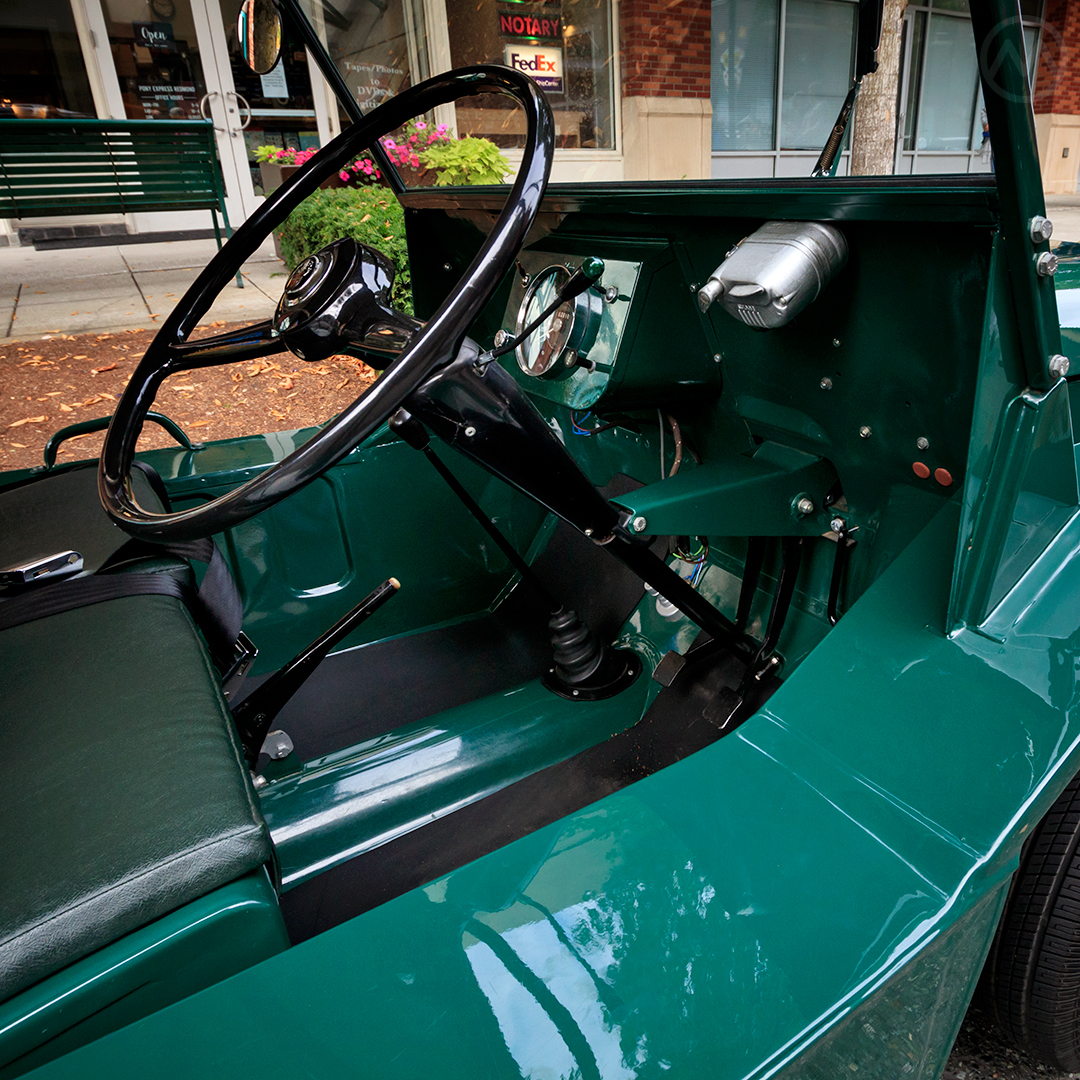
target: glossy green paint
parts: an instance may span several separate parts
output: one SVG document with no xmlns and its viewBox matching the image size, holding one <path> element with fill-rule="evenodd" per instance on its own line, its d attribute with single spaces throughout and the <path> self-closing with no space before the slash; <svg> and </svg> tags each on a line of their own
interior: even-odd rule
<svg viewBox="0 0 1080 1080">
<path fill-rule="evenodd" d="M 523 252 L 518 262 L 531 276 L 553 265 L 577 265 L 590 251 L 603 249 L 605 270 L 596 292 L 615 289 L 615 300 L 601 302 L 597 340 L 584 356 L 593 370 L 576 367 L 560 378 L 539 378 L 523 374 L 514 356 L 508 356 L 501 362 L 533 395 L 575 410 L 622 408 L 704 392 L 714 399 L 719 391 L 719 373 L 706 332 L 699 318 L 687 317 L 673 336 L 669 318 L 675 313 L 689 317 L 693 308 L 676 245 L 655 238 L 627 242 L 604 236 L 576 237 L 545 242 Z M 525 292 L 522 277 L 514 274 L 501 325 L 514 330 Z"/>
<path fill-rule="evenodd" d="M 963 486 L 963 508 L 949 618 L 949 626 L 978 625 L 1003 598 L 1072 515 L 1078 502 L 1077 470 L 1068 386 L 1060 380 L 1045 393 L 1027 389 L 1021 367 L 1020 328 L 1013 309 L 1003 243 L 995 240 L 988 290 L 968 461 L 970 467 Z"/>
<path fill-rule="evenodd" d="M 751 455 L 712 459 L 697 468 L 689 461 L 677 476 L 641 488 L 616 500 L 631 512 L 635 530 L 645 535 L 722 535 L 738 523 L 739 530 L 751 536 L 820 535 L 831 528 L 825 496 L 838 480 L 833 466 L 822 458 L 781 445 L 765 442 Z M 810 514 L 799 510 L 798 503 L 808 497 L 816 508 Z"/>
<path fill-rule="evenodd" d="M 1080 761 L 1073 664 L 1080 653 L 1080 617 L 1070 599 L 1080 587 L 1080 557 L 1059 563 L 1053 589 L 1024 607 L 999 643 L 968 631 L 943 634 L 959 511 L 951 503 L 863 596 L 758 714 L 718 743 L 596 804 L 43 1069 L 39 1076 L 234 1077 L 251 1063 L 251 1047 L 235 1033 L 257 1030 L 267 1016 L 288 1035 L 260 1060 L 260 1073 L 275 1076 L 518 1077 L 544 1065 L 605 1080 L 660 1074 L 726 1078 L 822 1075 L 844 1058 L 886 1076 L 914 1062 L 916 1076 L 934 1076 L 962 1013 L 1023 837 Z M 878 1039 L 850 1021 L 891 1015 L 910 1038 Z M 824 1070 L 806 1072 L 797 1055 Z M 1052 649 L 1062 662 L 1046 667 Z"/>
<path fill-rule="evenodd" d="M 82 435 L 106 430 L 112 419 L 111 415 L 65 426 L 54 433 L 47 441 L 43 452 L 45 469 L 52 469 L 55 465 L 58 451 L 63 442 Z M 202 448 L 202 443 L 193 443 L 179 426 L 168 417 L 158 412 L 151 411 L 146 414 L 145 420 L 161 427 L 183 448 L 190 451 Z"/>
<path fill-rule="evenodd" d="M 183 907 L 83 959 L 0 1005 L 0 1078 L 15 1077 L 286 949 L 289 943 L 274 890 L 264 871 L 238 880 Z"/>
<path fill-rule="evenodd" d="M 513 577 L 511 566 L 422 456 L 383 429 L 325 476 L 308 485 L 286 503 L 273 507 L 218 539 L 232 566 L 244 603 L 245 630 L 260 649 L 254 673 L 275 670 L 389 576 L 397 577 L 403 585 L 392 601 L 338 646 L 342 649 L 460 618 L 488 609 Z M 309 430 L 213 444 L 195 454 L 162 449 L 143 456 L 160 471 L 177 508 L 224 493 L 306 440 Z M 535 504 L 455 454 L 447 462 L 520 552 L 528 550 L 546 516 Z"/>
<path fill-rule="evenodd" d="M 273 782 L 258 793 L 277 853 L 284 890 L 291 888 L 338 863 L 361 854 L 602 741 L 638 722 L 659 688 L 647 675 L 659 658 L 642 649 L 645 671 L 632 687 L 616 697 L 596 702 L 571 702 L 557 697 L 537 682 L 531 682 L 373 738 L 341 752 L 306 762 L 298 773 Z"/>
</svg>

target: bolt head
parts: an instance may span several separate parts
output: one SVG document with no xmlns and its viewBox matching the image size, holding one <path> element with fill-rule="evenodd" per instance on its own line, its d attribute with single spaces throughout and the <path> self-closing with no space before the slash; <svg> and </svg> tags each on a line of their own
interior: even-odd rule
<svg viewBox="0 0 1080 1080">
<path fill-rule="evenodd" d="M 476 435 L 476 428 L 470 425 L 464 429 L 464 433 L 466 437 L 471 438 Z"/>
<path fill-rule="evenodd" d="M 839 338 L 832 339 L 832 344 L 835 348 L 839 348 L 842 344 Z"/>
<path fill-rule="evenodd" d="M 821 378 L 819 385 L 820 389 L 827 391 L 831 390 L 833 387 L 833 382 L 831 378 L 827 376 Z"/>
<path fill-rule="evenodd" d="M 1039 275 L 1045 277 L 1050 277 L 1054 275 L 1058 267 L 1058 257 L 1051 252 L 1041 252 L 1036 259 L 1036 268 Z"/>
<path fill-rule="evenodd" d="M 866 425 L 862 425 L 859 430 L 859 434 L 861 438 L 866 439 L 870 438 L 872 434 L 872 429 Z"/>
<path fill-rule="evenodd" d="M 1070 368 L 1070 361 L 1066 356 L 1059 354 L 1054 354 L 1050 359 L 1048 366 L 1051 375 L 1057 378 L 1062 378 L 1066 376 Z"/>
<path fill-rule="evenodd" d="M 1049 240 L 1053 233 L 1053 225 L 1051 221 L 1045 217 L 1040 215 L 1035 215 L 1031 220 L 1029 224 L 1029 231 L 1032 242 L 1037 244 Z"/>
<path fill-rule="evenodd" d="M 496 348 L 500 348 L 510 340 L 511 340 L 512 336 L 510 332 L 501 328 L 494 334 L 494 344 Z"/>
<path fill-rule="evenodd" d="M 639 515 L 634 518 L 631 523 L 631 527 L 633 531 L 639 533 L 644 531 L 647 526 L 647 519 L 644 517 Z"/>
<path fill-rule="evenodd" d="M 843 518 L 837 517 L 833 517 L 830 523 L 830 528 L 835 532 L 839 534 L 845 531 L 846 524 Z"/>
<path fill-rule="evenodd" d="M 925 437 L 919 437 L 917 440 L 917 448 L 924 451 L 928 449 L 930 445 L 929 440 Z"/>
<path fill-rule="evenodd" d="M 722 361 L 722 354 L 718 353 L 713 355 L 713 359 L 716 364 L 720 364 Z"/>
<path fill-rule="evenodd" d="M 443 264 L 443 270 L 447 272 L 452 272 L 452 265 L 448 262 Z"/>
<path fill-rule="evenodd" d="M 803 515 L 809 515 L 814 513 L 815 508 L 813 500 L 809 497 L 803 496 L 798 499 L 796 505 L 797 512 Z"/>
</svg>

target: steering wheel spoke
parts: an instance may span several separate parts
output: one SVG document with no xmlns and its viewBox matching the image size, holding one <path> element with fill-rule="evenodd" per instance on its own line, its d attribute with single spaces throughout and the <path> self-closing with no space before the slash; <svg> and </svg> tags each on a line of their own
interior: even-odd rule
<svg viewBox="0 0 1080 1080">
<path fill-rule="evenodd" d="M 128 383 L 108 431 L 99 464 L 99 493 L 109 517 L 129 534 L 148 541 L 173 542 L 202 538 L 228 529 L 265 510 L 331 468 L 379 427 L 416 389 L 455 356 L 472 323 L 511 268 L 540 207 L 550 173 L 554 143 L 554 122 L 550 107 L 537 84 L 517 70 L 487 64 L 433 77 L 386 101 L 331 142 L 262 204 L 207 266 L 167 318 Z M 185 339 L 243 263 L 300 202 L 364 150 L 417 115 L 461 98 L 495 93 L 510 96 L 524 109 L 527 135 L 521 162 L 500 217 L 454 289 L 424 324 L 389 308 L 391 273 L 383 256 L 352 242 L 338 241 L 303 261 L 291 275 L 274 320 L 199 341 Z M 387 367 L 382 376 L 303 445 L 250 480 L 215 500 L 168 514 L 150 513 L 137 504 L 129 478 L 138 435 L 161 381 L 174 371 L 264 357 L 287 349 L 303 360 L 318 360 L 339 352 L 360 353 Z"/>
<path fill-rule="evenodd" d="M 169 344 L 169 370 L 175 372 L 210 366 L 252 360 L 283 352 L 287 347 L 271 320 L 265 320 L 243 328 L 195 340 Z"/>
</svg>

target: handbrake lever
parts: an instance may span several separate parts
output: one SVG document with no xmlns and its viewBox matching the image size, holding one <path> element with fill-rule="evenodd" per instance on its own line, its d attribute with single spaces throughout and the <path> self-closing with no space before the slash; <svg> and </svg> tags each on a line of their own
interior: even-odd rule
<svg viewBox="0 0 1080 1080">
<path fill-rule="evenodd" d="M 276 717 L 323 660 L 333 646 L 364 621 L 394 595 L 400 587 L 399 581 L 391 576 L 335 624 L 235 706 L 232 713 L 249 766 L 255 767 L 261 748 Z"/>
</svg>

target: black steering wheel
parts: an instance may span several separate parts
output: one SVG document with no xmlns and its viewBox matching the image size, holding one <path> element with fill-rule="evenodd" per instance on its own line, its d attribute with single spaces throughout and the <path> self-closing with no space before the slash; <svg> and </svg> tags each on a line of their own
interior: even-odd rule
<svg viewBox="0 0 1080 1080">
<path fill-rule="evenodd" d="M 510 268 L 539 209 L 550 171 L 554 142 L 554 123 L 549 105 L 534 81 L 513 69 L 479 65 L 436 76 L 387 101 L 335 139 L 277 191 L 242 225 L 195 281 L 162 326 L 129 381 L 108 430 L 99 464 L 98 483 L 101 500 L 111 519 L 132 536 L 148 541 L 175 542 L 202 538 L 234 526 L 273 505 L 333 466 L 385 421 L 426 379 L 453 359 L 469 327 Z M 186 339 L 216 297 L 263 241 L 305 197 L 379 139 L 413 117 L 461 97 L 488 93 L 510 95 L 526 110 L 527 130 L 523 160 L 505 205 L 494 228 L 452 292 L 423 326 L 412 333 L 401 355 L 373 385 L 301 447 L 248 482 L 211 502 L 173 513 L 148 513 L 134 499 L 130 475 L 137 439 L 160 384 L 167 376 L 184 370 L 263 357 L 291 348 L 305 360 L 348 350 L 348 340 L 324 339 L 325 351 L 312 356 L 303 332 L 294 333 L 286 310 L 290 297 L 331 288 L 338 308 L 365 287 L 369 297 L 386 281 L 376 262 L 339 258 L 341 249 L 334 244 L 294 270 L 275 318 L 237 331 L 191 342 Z"/>
</svg>

